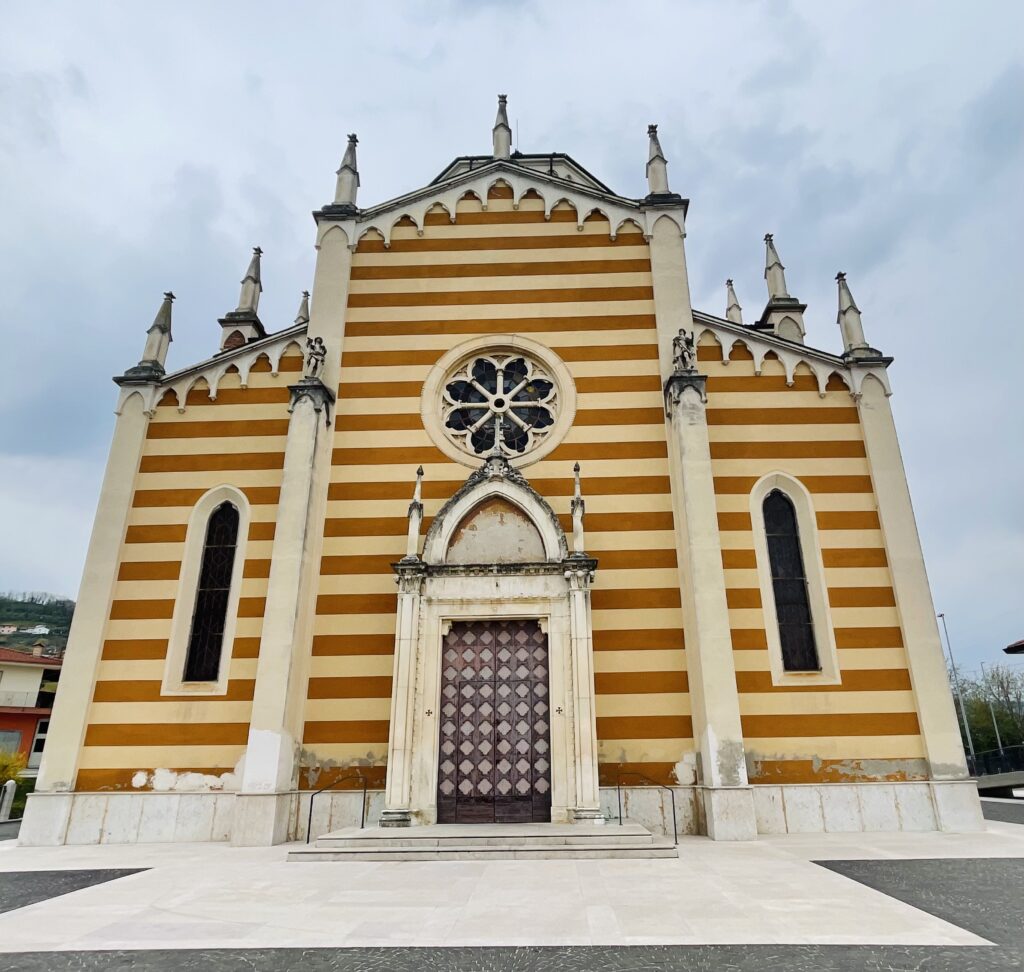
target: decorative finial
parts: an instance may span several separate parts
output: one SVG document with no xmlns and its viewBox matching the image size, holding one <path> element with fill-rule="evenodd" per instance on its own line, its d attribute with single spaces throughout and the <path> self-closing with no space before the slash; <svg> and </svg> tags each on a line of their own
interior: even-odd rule
<svg viewBox="0 0 1024 972">
<path fill-rule="evenodd" d="M 507 95 L 499 93 L 497 114 L 494 126 L 492 130 L 492 140 L 493 158 L 505 159 L 510 158 L 512 134 L 508 120 L 506 107 L 507 103 Z"/>
<path fill-rule="evenodd" d="M 172 312 L 172 303 L 176 299 L 173 292 L 168 291 L 163 293 L 163 301 L 151 326 L 150 330 L 155 328 L 168 336 L 168 341 L 172 340 L 171 334 Z"/>
<path fill-rule="evenodd" d="M 650 195 L 662 195 L 670 193 L 667 175 L 667 161 L 661 148 L 657 124 L 649 124 L 647 131 L 649 139 L 649 156 L 646 168 L 646 172 Z"/>
<path fill-rule="evenodd" d="M 583 518 L 585 511 L 585 502 L 582 496 L 580 474 L 580 466 L 577 461 L 573 466 L 574 476 L 574 494 L 570 506 L 573 525 L 573 555 L 578 556 L 585 555 L 585 550 L 583 524 Z"/>
<path fill-rule="evenodd" d="M 350 133 L 348 137 L 348 143 L 340 166 L 337 172 L 337 179 L 334 205 L 355 208 L 358 188 L 360 184 L 357 162 L 356 147 L 359 139 L 355 133 Z"/>
<path fill-rule="evenodd" d="M 408 509 L 407 550 L 404 561 L 419 560 L 419 535 L 424 513 L 421 497 L 422 480 L 424 475 L 424 471 L 422 465 L 417 468 L 413 497 Z"/>
<path fill-rule="evenodd" d="M 784 268 L 773 241 L 773 234 L 767 233 L 764 239 L 766 246 L 765 268 L 764 275 L 767 285 L 770 299 L 791 297 L 787 289 L 784 273 Z"/>
<path fill-rule="evenodd" d="M 137 365 L 125 372 L 124 378 L 147 381 L 159 379 L 165 372 L 164 366 L 169 345 L 172 340 L 172 304 L 176 295 L 168 291 L 163 293 L 163 299 L 152 323 L 148 329 L 143 355 Z"/>
<path fill-rule="evenodd" d="M 260 247 L 253 247 L 253 254 L 244 277 L 241 282 L 241 290 L 239 303 L 235 313 L 257 314 L 260 295 L 262 291 L 261 276 L 261 259 L 262 251 Z"/>
<path fill-rule="evenodd" d="M 299 325 L 308 324 L 310 320 L 309 303 L 310 292 L 303 290 L 298 311 L 294 321 L 294 325 Z"/>
<path fill-rule="evenodd" d="M 726 280 L 727 292 L 727 298 L 726 319 L 734 323 L 742 325 L 742 309 L 739 303 L 734 288 L 733 281 L 731 278 Z"/>
<path fill-rule="evenodd" d="M 866 341 L 861 314 L 855 302 L 846 279 L 846 274 L 841 271 L 836 276 L 838 292 L 838 305 L 837 322 L 840 328 L 844 344 L 844 354 L 848 356 L 861 357 L 877 356 L 878 352 L 871 348 Z"/>
</svg>

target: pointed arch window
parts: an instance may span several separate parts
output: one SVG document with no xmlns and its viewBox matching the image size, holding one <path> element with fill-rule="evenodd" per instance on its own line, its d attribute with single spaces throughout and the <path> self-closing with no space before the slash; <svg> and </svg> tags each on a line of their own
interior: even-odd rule
<svg viewBox="0 0 1024 972">
<path fill-rule="evenodd" d="M 239 530 L 239 511 L 231 502 L 220 503 L 208 519 L 183 676 L 185 682 L 211 682 L 218 680 L 234 569 Z"/>
<path fill-rule="evenodd" d="M 795 507 L 789 497 L 779 489 L 773 489 L 763 500 L 763 517 L 783 666 L 786 672 L 815 672 L 821 669 L 816 642 L 806 574 Z"/>
</svg>

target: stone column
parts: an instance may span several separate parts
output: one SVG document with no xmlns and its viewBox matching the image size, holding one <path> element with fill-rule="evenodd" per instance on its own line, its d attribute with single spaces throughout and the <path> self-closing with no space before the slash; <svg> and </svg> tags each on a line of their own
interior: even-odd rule
<svg viewBox="0 0 1024 972">
<path fill-rule="evenodd" d="M 590 587 L 598 561 L 582 555 L 573 555 L 563 561 L 564 575 L 568 582 L 572 684 L 574 711 L 573 725 L 575 756 L 575 805 L 571 810 L 573 820 L 582 822 L 603 820 L 600 804 L 596 723 L 596 714 L 590 593 Z"/>
<path fill-rule="evenodd" d="M 756 824 L 752 794 L 747 777 L 713 481 L 706 415 L 705 377 L 691 370 L 673 374 L 665 384 L 665 399 L 670 428 L 670 460 L 673 477 L 673 503 L 680 555 L 681 587 L 686 630 L 686 652 L 694 735 L 698 748 L 707 832 L 712 839 L 739 840 L 756 838 Z"/>
<path fill-rule="evenodd" d="M 890 572 L 901 623 L 910 674 L 940 829 L 947 830 L 984 830 L 976 786 L 969 778 L 920 541 L 889 400 L 881 381 L 868 374 L 862 383 L 858 407 Z"/>
<path fill-rule="evenodd" d="M 119 561 L 149 419 L 143 396 L 153 394 L 150 386 L 131 393 L 126 382 L 126 395 L 118 414 L 79 591 L 48 734 L 34 793 L 29 796 L 18 842 L 24 845 L 63 844 L 71 809 L 73 788 L 117 576 Z"/>
<path fill-rule="evenodd" d="M 393 675 L 392 704 L 389 733 L 385 804 L 380 821 L 381 827 L 404 827 L 412 824 L 413 737 L 415 722 L 416 676 L 420 639 L 420 611 L 422 590 L 426 574 L 426 564 L 414 554 L 394 565 L 399 588 L 398 597 Z"/>
<path fill-rule="evenodd" d="M 306 378 L 290 388 L 292 403 L 258 663 L 255 689 L 242 784 L 237 798 L 232 839 L 236 845 L 267 845 L 287 840 L 291 794 L 296 787 L 308 666 L 308 646 L 317 575 L 320 524 L 313 525 L 317 481 L 325 478 L 322 466 L 330 461 L 322 446 L 327 434 L 334 395 L 318 378 Z"/>
</svg>

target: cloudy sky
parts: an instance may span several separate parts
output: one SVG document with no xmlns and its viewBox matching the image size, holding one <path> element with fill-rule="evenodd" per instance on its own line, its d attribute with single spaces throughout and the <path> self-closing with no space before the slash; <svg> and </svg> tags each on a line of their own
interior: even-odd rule
<svg viewBox="0 0 1024 972">
<path fill-rule="evenodd" d="M 569 152 L 621 194 L 642 196 L 647 122 L 659 122 L 673 189 L 691 198 L 688 255 L 695 306 L 722 314 L 725 278 L 732 275 L 749 320 L 763 306 L 762 235 L 774 231 L 792 293 L 808 302 L 808 342 L 838 352 L 833 277 L 847 270 L 871 342 L 893 356 L 894 405 L 938 610 L 946 611 L 955 650 L 968 665 L 1002 659 L 1001 647 L 1024 636 L 1024 425 L 1021 406 L 1024 126 L 1024 4 L 1017 2 L 631 2 L 270 3 L 180 2 L 167 6 L 93 2 L 4 4 L 0 44 L 0 456 L 0 588 L 76 593 L 111 428 L 115 390 L 109 378 L 137 360 L 163 290 L 177 293 L 171 368 L 209 355 L 218 345 L 217 317 L 234 306 L 251 245 L 265 249 L 261 317 L 273 330 L 290 323 L 314 265 L 312 209 L 329 200 L 346 132 L 358 132 L 364 205 L 425 184 L 455 155 L 488 151 L 496 92 L 507 92 L 519 149 Z"/>
</svg>

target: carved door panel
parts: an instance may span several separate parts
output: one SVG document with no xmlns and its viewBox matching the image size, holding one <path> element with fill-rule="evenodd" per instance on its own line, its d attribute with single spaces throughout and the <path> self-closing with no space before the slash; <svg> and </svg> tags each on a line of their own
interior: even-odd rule
<svg viewBox="0 0 1024 972">
<path fill-rule="evenodd" d="M 442 659 L 438 793 L 438 823 L 512 823 L 550 820 L 551 786 L 548 663 L 547 637 L 536 620 L 489 620 L 453 623 L 443 642 Z"/>
</svg>

